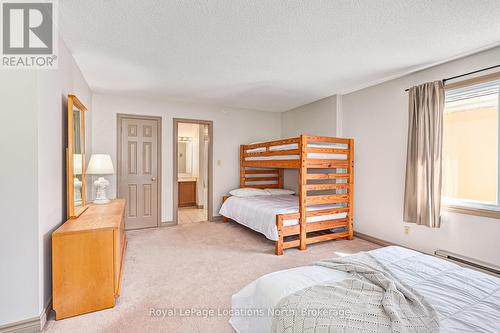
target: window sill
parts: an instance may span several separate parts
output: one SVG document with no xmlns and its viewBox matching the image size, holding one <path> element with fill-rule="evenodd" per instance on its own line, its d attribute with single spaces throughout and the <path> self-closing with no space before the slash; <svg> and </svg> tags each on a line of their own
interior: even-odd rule
<svg viewBox="0 0 500 333">
<path fill-rule="evenodd" d="M 446 211 L 454 213 L 464 214 L 478 216 L 486 217 L 491 218 L 500 219 L 500 211 L 487 209 L 475 208 L 461 206 L 447 205 L 446 205 L 442 207 Z"/>
</svg>

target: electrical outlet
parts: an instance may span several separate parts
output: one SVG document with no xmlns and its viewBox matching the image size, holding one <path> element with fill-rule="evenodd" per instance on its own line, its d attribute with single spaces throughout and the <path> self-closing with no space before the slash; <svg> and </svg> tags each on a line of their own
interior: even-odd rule
<svg viewBox="0 0 500 333">
<path fill-rule="evenodd" d="M 221 160 L 217 160 L 217 166 L 221 166 Z"/>
<path fill-rule="evenodd" d="M 404 234 L 407 235 L 410 233 L 410 227 L 409 226 L 405 226 L 404 229 Z"/>
</svg>

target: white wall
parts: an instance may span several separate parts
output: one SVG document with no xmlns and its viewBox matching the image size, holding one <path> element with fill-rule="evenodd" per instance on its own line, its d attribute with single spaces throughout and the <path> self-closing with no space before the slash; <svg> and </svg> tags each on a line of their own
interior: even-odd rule
<svg viewBox="0 0 500 333">
<path fill-rule="evenodd" d="M 330 136 L 335 137 L 337 134 L 337 108 L 338 100 L 342 97 L 335 95 L 329 97 L 298 107 L 285 112 L 281 113 L 281 130 L 283 138 L 295 137 L 302 134 L 309 135 Z M 284 173 L 284 187 L 298 192 L 298 174 L 297 170 L 290 169 L 286 169 Z"/>
<path fill-rule="evenodd" d="M 213 148 L 213 177 L 214 182 L 213 191 L 214 215 L 218 215 L 223 196 L 228 191 L 239 186 L 239 148 L 240 144 L 279 138 L 281 133 L 281 121 L 279 113 L 274 113 L 183 103 L 159 99 L 94 94 L 93 99 L 93 149 L 95 153 L 110 153 L 116 166 L 116 130 L 118 113 L 158 116 L 162 116 L 162 222 L 172 221 L 172 156 L 173 118 L 183 118 L 209 120 L 214 121 Z M 110 178 L 109 193 L 111 197 L 116 197 L 116 175 Z"/>
<path fill-rule="evenodd" d="M 375 237 L 430 253 L 437 248 L 444 249 L 495 264 L 500 264 L 500 220 L 459 214 L 444 213 L 441 229 L 433 229 L 413 224 L 407 224 L 402 221 L 406 154 L 408 106 L 408 98 L 405 88 L 429 81 L 441 79 L 498 64 L 500 57 L 500 47 L 489 51 L 474 55 L 346 95 L 342 97 L 343 128 L 344 136 L 355 138 L 355 230 Z M 404 226 L 410 226 L 410 235 L 404 235 Z"/>
<path fill-rule="evenodd" d="M 55 70 L 40 70 L 34 71 L 18 70 L 0 71 L 0 89 L 4 92 L 0 101 L 0 152 L 2 159 L 0 174 L 0 199 L 2 218 L 0 225 L 0 260 L 2 267 L 0 275 L 0 325 L 38 317 L 51 299 L 51 232 L 66 220 L 66 207 L 65 152 L 66 134 L 66 113 L 67 93 L 76 94 L 87 106 L 91 106 L 91 93 L 71 55 L 60 37 L 59 54 L 59 68 Z M 91 126 L 87 126 L 87 138 L 91 138 Z"/>
<path fill-rule="evenodd" d="M 38 153 L 37 140 L 37 113 L 36 74 L 30 71 L 1 70 L 0 75 L 0 89 L 2 93 L 0 100 L 0 154 L 1 158 L 0 171 L 0 209 L 1 213 L 0 228 L 0 325 L 38 316 L 39 305 L 38 300 L 39 293 L 38 276 L 39 272 L 38 249 L 38 208 L 37 157 Z"/>
<path fill-rule="evenodd" d="M 302 106 L 301 106 L 282 113 L 282 134 L 283 138 L 294 137 L 303 134 L 309 135 L 332 136 L 336 136 L 336 129 L 337 121 L 336 116 L 337 100 L 337 96 L 334 95 Z"/>
</svg>

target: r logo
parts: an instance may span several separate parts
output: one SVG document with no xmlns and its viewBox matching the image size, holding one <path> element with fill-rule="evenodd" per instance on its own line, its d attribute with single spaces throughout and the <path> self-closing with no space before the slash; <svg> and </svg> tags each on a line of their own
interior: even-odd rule
<svg viewBox="0 0 500 333">
<path fill-rule="evenodd" d="M 3 54 L 17 55 L 38 54 L 36 55 L 49 54 L 53 54 L 53 48 L 53 4 L 49 2 L 45 3 L 24 3 L 2 2 L 3 39 Z"/>
</svg>

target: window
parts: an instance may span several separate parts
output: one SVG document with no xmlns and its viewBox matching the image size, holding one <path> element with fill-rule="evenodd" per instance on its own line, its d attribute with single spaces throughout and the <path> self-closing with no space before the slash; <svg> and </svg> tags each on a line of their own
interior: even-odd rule
<svg viewBox="0 0 500 333">
<path fill-rule="evenodd" d="M 499 117 L 498 113 L 500 80 L 467 86 L 447 91 L 446 95 L 444 115 L 443 146 L 443 203 L 449 206 L 500 211 L 498 191 L 499 187 L 498 163 L 499 157 Z"/>
</svg>

